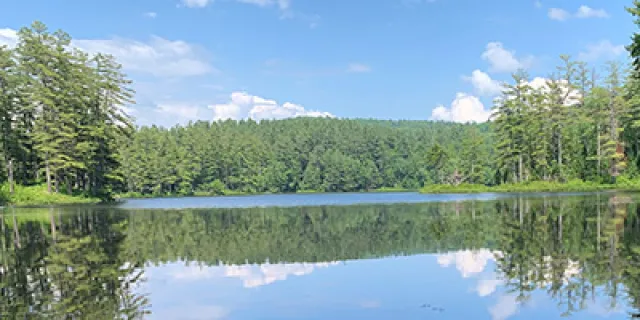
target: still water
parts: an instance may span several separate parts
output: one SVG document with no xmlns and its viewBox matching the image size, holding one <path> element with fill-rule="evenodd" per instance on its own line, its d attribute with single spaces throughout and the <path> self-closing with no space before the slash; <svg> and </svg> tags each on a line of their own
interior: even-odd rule
<svg viewBox="0 0 640 320">
<path fill-rule="evenodd" d="M 417 201 L 419 195 L 399 194 L 350 195 L 278 196 L 267 205 L 263 197 L 234 197 L 233 208 L 196 208 L 230 199 L 173 199 L 134 201 L 113 207 L 6 209 L 2 212 L 0 264 L 0 319 L 11 319 L 322 319 L 576 319 L 630 319 L 640 309 L 640 225 L 637 194 L 609 194 L 480 196 L 475 195 Z"/>
</svg>

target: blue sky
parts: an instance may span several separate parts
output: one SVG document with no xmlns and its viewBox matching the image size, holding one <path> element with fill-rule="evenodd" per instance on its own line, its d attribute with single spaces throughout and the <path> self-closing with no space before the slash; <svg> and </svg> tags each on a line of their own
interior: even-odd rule
<svg viewBox="0 0 640 320">
<path fill-rule="evenodd" d="M 139 0 L 133 1 L 22 0 L 0 2 L 0 43 L 15 44 L 14 31 L 38 19 L 53 29 L 64 29 L 75 39 L 74 45 L 86 50 L 107 52 L 117 56 L 135 83 L 137 105 L 130 110 L 140 124 L 158 124 L 167 126 L 199 119 L 208 120 L 230 118 L 282 118 L 296 115 L 381 118 L 386 119 L 439 119 L 457 121 L 485 121 L 499 81 L 508 81 L 510 72 L 519 67 L 527 68 L 532 77 L 544 77 L 554 70 L 560 53 L 582 58 L 599 68 L 609 59 L 627 60 L 624 49 L 634 28 L 631 18 L 623 9 L 632 1 L 572 0 L 490 0 L 208 0 Z"/>
</svg>

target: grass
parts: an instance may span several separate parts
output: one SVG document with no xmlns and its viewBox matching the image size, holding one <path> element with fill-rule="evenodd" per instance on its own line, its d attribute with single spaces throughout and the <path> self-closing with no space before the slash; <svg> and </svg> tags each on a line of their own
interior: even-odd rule
<svg viewBox="0 0 640 320">
<path fill-rule="evenodd" d="M 573 180 L 565 183 L 538 181 L 514 184 L 506 184 L 494 186 L 490 186 L 474 184 L 446 185 L 432 185 L 426 186 L 419 191 L 422 193 L 476 193 L 493 192 L 498 193 L 551 192 L 587 192 L 611 190 L 630 191 L 636 191 L 640 190 L 640 181 L 635 181 L 623 178 L 620 178 L 617 184 L 604 184 L 593 182 L 587 182 L 580 180 Z"/>
<path fill-rule="evenodd" d="M 88 197 L 83 195 L 70 195 L 52 192 L 48 194 L 46 185 L 25 186 L 17 185 L 15 187 L 14 194 L 9 194 L 9 187 L 7 183 L 0 186 L 0 201 L 10 205 L 23 207 L 36 206 L 59 205 L 82 204 L 90 204 L 99 203 L 101 200 L 97 198 Z"/>
<path fill-rule="evenodd" d="M 287 193 L 273 192 L 247 192 L 224 189 L 224 190 L 217 192 L 196 191 L 192 194 L 145 194 L 137 192 L 132 192 L 117 194 L 116 199 L 132 199 L 141 198 L 148 199 L 152 198 L 185 197 L 206 197 L 229 196 L 244 196 L 255 195 L 278 194 L 285 194 Z M 355 192 L 414 192 L 418 190 L 414 189 L 408 189 L 396 187 L 384 187 L 382 188 L 368 190 L 354 191 Z M 297 194 L 315 194 L 334 193 L 318 190 L 299 190 L 294 193 Z"/>
</svg>

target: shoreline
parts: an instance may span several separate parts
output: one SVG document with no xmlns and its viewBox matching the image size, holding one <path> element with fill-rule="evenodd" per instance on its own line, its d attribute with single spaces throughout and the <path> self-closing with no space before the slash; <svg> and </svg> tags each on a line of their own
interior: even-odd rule
<svg viewBox="0 0 640 320">
<path fill-rule="evenodd" d="M 81 195 L 49 194 L 40 186 L 22 187 L 22 189 L 30 189 L 39 191 L 28 195 L 18 194 L 8 197 L 9 202 L 0 203 L 0 209 L 11 207 L 20 208 L 30 208 L 60 206 L 115 204 L 128 200 L 147 199 L 198 198 L 217 197 L 221 198 L 230 197 L 245 197 L 269 195 L 318 195 L 341 194 L 400 193 L 436 194 L 470 194 L 493 193 L 498 194 L 521 193 L 554 193 L 577 192 L 640 192 L 640 186 L 632 183 L 610 184 L 599 184 L 573 181 L 566 183 L 534 182 L 519 184 L 507 184 L 495 186 L 461 184 L 457 186 L 449 185 L 431 185 L 418 189 L 385 188 L 369 190 L 342 192 L 304 191 L 285 193 L 250 193 L 229 191 L 225 194 L 214 194 L 198 193 L 186 195 L 151 195 L 129 194 L 117 194 L 112 201 L 106 201 Z M 14 196 L 16 200 L 12 201 Z"/>
</svg>

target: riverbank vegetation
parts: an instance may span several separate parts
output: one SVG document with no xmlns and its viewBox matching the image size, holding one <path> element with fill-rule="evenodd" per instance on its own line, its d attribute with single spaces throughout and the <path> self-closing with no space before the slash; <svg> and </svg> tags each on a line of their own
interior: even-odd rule
<svg viewBox="0 0 640 320">
<path fill-rule="evenodd" d="M 567 191 L 577 189 L 635 188 L 636 183 L 621 185 L 618 180 L 640 180 L 640 35 L 636 34 L 628 48 L 632 60 L 630 69 L 615 61 L 602 66 L 589 65 L 562 55 L 556 72 L 546 77 L 531 78 L 524 70 L 515 73 L 494 106 L 491 121 L 481 124 L 464 124 L 426 121 L 390 121 L 363 119 L 299 118 L 283 120 L 200 121 L 170 128 L 151 126 L 136 128 L 124 110 L 133 103 L 131 84 L 115 59 L 109 55 L 84 53 L 72 47 L 70 36 L 61 31 L 49 32 L 44 24 L 37 22 L 21 30 L 16 48 L 0 48 L 0 161 L 0 182 L 6 182 L 8 189 L 0 201 L 13 201 L 17 186 L 46 185 L 46 194 L 60 194 L 110 200 L 117 194 L 143 196 L 251 194 L 261 193 L 331 192 L 418 189 L 428 192 L 487 190 Z M 640 3 L 627 10 L 637 19 L 640 14 Z"/>
</svg>

